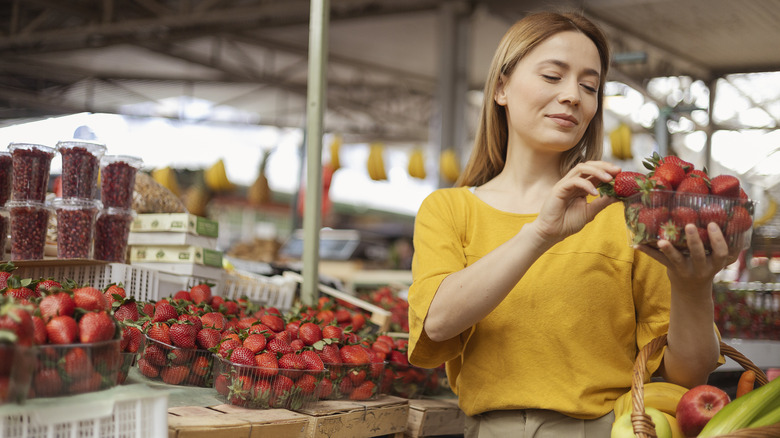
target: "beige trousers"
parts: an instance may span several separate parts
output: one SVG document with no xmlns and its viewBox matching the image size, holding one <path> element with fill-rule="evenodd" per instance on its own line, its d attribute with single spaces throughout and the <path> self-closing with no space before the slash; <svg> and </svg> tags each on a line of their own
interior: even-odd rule
<svg viewBox="0 0 780 438">
<path fill-rule="evenodd" d="M 492 411 L 466 418 L 465 427 L 465 438 L 609 438 L 614 417 L 612 412 L 602 417 L 592 420 L 582 420 L 569 417 L 554 411 L 530 409 L 526 410 Z"/>
</svg>

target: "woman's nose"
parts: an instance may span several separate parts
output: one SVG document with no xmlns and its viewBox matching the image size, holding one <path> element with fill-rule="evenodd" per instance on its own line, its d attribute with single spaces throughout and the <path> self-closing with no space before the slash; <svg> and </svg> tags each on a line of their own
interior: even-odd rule
<svg viewBox="0 0 780 438">
<path fill-rule="evenodd" d="M 563 103 L 567 102 L 572 105 L 578 105 L 581 100 L 579 83 L 573 84 L 567 84 L 561 92 L 559 98 L 559 102 Z"/>
</svg>

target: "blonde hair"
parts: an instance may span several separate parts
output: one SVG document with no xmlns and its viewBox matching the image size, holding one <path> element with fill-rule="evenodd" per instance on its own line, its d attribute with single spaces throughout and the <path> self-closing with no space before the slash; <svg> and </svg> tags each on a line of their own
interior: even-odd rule
<svg viewBox="0 0 780 438">
<path fill-rule="evenodd" d="M 503 37 L 494 55 L 484 89 L 483 102 L 474 145 L 469 161 L 455 186 L 479 186 L 492 179 L 502 171 L 505 164 L 507 151 L 508 125 L 505 108 L 494 101 L 496 91 L 502 76 L 510 76 L 518 62 L 535 47 L 553 35 L 566 31 L 577 31 L 582 33 L 593 41 L 599 53 L 601 65 L 601 73 L 597 96 L 598 106 L 597 111 L 577 145 L 562 154 L 560 168 L 562 176 L 580 162 L 601 159 L 603 147 L 603 90 L 610 61 L 609 46 L 605 35 L 595 24 L 582 15 L 571 13 L 539 12 L 525 17 L 514 24 Z"/>
</svg>

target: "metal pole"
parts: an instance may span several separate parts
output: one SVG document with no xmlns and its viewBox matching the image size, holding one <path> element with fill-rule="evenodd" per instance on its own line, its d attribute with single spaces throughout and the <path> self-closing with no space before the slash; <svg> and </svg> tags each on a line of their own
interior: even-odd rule
<svg viewBox="0 0 780 438">
<path fill-rule="evenodd" d="M 317 301 L 319 282 L 319 236 L 321 224 L 320 213 L 321 209 L 322 179 L 321 158 L 323 130 L 323 115 L 325 106 L 326 74 L 328 47 L 329 0 L 312 0 L 310 8 L 309 47 L 307 91 L 307 127 L 306 131 L 307 143 L 307 174 L 305 207 L 303 220 L 304 230 L 303 266 L 302 270 L 303 280 L 301 287 L 301 300 L 304 305 L 312 305 Z"/>
</svg>

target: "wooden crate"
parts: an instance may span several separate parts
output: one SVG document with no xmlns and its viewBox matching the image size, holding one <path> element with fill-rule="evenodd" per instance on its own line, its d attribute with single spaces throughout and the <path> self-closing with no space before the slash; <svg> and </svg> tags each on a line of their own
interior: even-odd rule
<svg viewBox="0 0 780 438">
<path fill-rule="evenodd" d="M 304 438 L 308 437 L 308 429 L 311 421 L 308 416 L 287 410 L 281 409 L 267 409 L 263 410 L 243 408 L 227 404 L 209 407 L 201 407 L 193 406 L 168 408 L 168 438 L 246 438 L 279 437 Z"/>
<path fill-rule="evenodd" d="M 424 437 L 444 435 L 461 435 L 464 433 L 465 419 L 465 415 L 458 406 L 457 399 L 414 399 L 409 401 L 409 413 L 407 427 L 405 434 L 408 437 Z"/>
<path fill-rule="evenodd" d="M 337 400 L 331 401 L 323 400 L 308 409 L 301 410 L 300 412 L 309 416 L 310 424 L 308 438 L 350 438 L 359 437 L 364 438 L 390 435 L 401 438 L 406 430 L 409 412 L 409 404 L 407 399 L 389 396 L 382 396 L 375 400 L 369 400 L 357 402 Z"/>
</svg>

